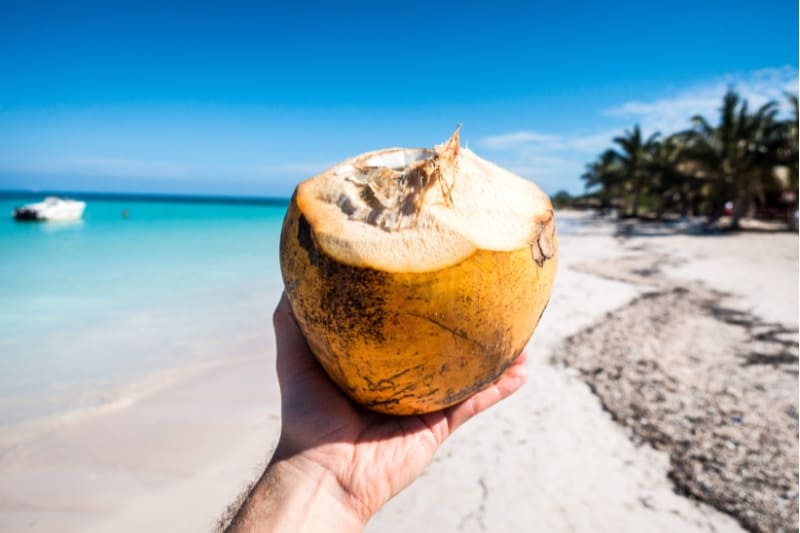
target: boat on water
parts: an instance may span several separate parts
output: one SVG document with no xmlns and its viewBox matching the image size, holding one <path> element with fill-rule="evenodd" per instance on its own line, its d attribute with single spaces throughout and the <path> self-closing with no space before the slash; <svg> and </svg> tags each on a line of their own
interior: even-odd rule
<svg viewBox="0 0 800 533">
<path fill-rule="evenodd" d="M 29 204 L 23 205 L 14 209 L 13 214 L 15 220 L 22 221 L 71 221 L 81 219 L 84 210 L 86 206 L 85 202 L 74 200 L 55 197 L 46 197 L 43 201 Z"/>
</svg>

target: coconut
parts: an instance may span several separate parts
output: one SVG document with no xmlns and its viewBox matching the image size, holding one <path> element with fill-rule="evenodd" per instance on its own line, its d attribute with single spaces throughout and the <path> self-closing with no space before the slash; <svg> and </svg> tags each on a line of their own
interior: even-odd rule
<svg viewBox="0 0 800 533">
<path fill-rule="evenodd" d="M 459 402 L 496 380 L 526 346 L 548 301 L 557 265 L 557 240 L 551 201 L 535 184 L 481 158 L 459 144 L 458 129 L 449 140 L 433 149 L 384 149 L 355 156 L 301 183 L 295 190 L 283 224 L 280 247 L 281 270 L 287 295 L 298 323 L 313 353 L 334 382 L 352 399 L 370 409 L 390 414 L 417 414 L 439 410 Z"/>
</svg>

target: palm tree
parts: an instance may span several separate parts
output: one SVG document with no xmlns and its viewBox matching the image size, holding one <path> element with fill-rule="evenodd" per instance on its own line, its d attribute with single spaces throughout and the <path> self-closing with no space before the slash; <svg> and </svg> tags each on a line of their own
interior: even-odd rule
<svg viewBox="0 0 800 533">
<path fill-rule="evenodd" d="M 643 141 L 641 131 L 638 124 L 630 131 L 626 130 L 624 135 L 614 138 L 614 142 L 619 145 L 621 151 L 616 152 L 616 157 L 619 162 L 621 178 L 629 198 L 629 215 L 634 217 L 638 216 L 642 195 L 647 192 L 647 187 L 651 177 L 649 171 L 653 153 L 656 147 L 657 138 L 661 135 L 656 132 Z"/>
<path fill-rule="evenodd" d="M 789 120 L 777 120 L 777 104 L 771 101 L 752 112 L 736 92 L 730 90 L 724 95 L 718 125 L 712 126 L 708 120 L 699 115 L 692 118 L 692 129 L 674 134 L 661 141 L 657 132 L 645 140 L 638 125 L 615 139 L 616 148 L 607 150 L 594 162 L 586 166 L 586 171 L 582 176 L 587 190 L 598 188 L 591 194 L 601 200 L 603 209 L 613 205 L 631 216 L 638 216 L 644 206 L 653 207 L 659 217 L 667 211 L 679 210 L 682 215 L 706 213 L 713 222 L 722 215 L 727 202 L 734 202 L 732 227 L 738 226 L 740 219 L 757 205 L 773 208 L 789 204 L 791 214 L 796 209 L 798 198 L 798 95 L 787 95 L 793 114 Z"/>
<path fill-rule="evenodd" d="M 584 181 L 586 190 L 598 188 L 597 196 L 601 203 L 600 207 L 604 210 L 616 205 L 615 199 L 619 198 L 621 190 L 621 178 L 620 165 L 617 157 L 617 153 L 613 150 L 607 148 L 598 158 L 595 162 L 586 165 L 586 170 L 581 177 Z"/>
<path fill-rule="evenodd" d="M 765 192 L 773 178 L 774 168 L 778 161 L 778 153 L 780 126 L 776 120 L 777 106 L 775 102 L 767 102 L 753 114 L 749 113 L 747 101 L 740 99 L 736 92 L 729 90 L 723 98 L 723 104 L 720 110 L 720 121 L 718 126 L 712 127 L 704 117 L 697 115 L 692 118 L 694 129 L 687 133 L 691 145 L 686 149 L 686 156 L 698 162 L 713 183 L 711 194 L 712 207 L 711 220 L 721 217 L 726 202 L 734 201 L 734 210 L 731 225 L 736 228 L 741 217 L 749 211 L 756 199 L 763 201 Z"/>
<path fill-rule="evenodd" d="M 783 123 L 784 147 L 784 154 L 783 161 L 789 168 L 789 174 L 788 185 L 789 189 L 794 195 L 795 200 L 797 200 L 798 192 L 798 161 L 799 157 L 798 150 L 798 123 L 799 119 L 798 104 L 798 95 L 794 94 L 787 94 L 786 96 L 793 115 Z"/>
<path fill-rule="evenodd" d="M 657 218 L 661 219 L 667 210 L 676 210 L 683 216 L 687 216 L 692 212 L 696 211 L 696 200 L 701 193 L 702 181 L 688 172 L 684 159 L 686 152 L 687 140 L 685 134 L 678 133 L 670 136 L 663 140 L 652 145 L 648 170 L 652 178 L 651 192 L 655 194 L 657 203 L 656 214 Z"/>
</svg>

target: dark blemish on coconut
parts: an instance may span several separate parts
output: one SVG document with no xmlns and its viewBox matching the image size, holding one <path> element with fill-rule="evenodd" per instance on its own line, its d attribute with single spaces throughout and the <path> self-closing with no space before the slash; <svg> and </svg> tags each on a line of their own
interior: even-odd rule
<svg viewBox="0 0 800 533">
<path fill-rule="evenodd" d="M 309 224 L 304 215 L 300 215 L 298 222 L 297 239 L 302 248 L 305 249 L 309 256 L 311 263 L 316 265 L 315 258 L 311 257 L 317 255 L 316 247 L 313 241 L 313 237 L 311 233 L 311 229 Z"/>
</svg>

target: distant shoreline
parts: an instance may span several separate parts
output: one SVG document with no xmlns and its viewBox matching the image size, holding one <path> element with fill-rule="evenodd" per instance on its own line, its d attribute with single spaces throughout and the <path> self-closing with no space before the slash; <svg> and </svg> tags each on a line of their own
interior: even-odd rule
<svg viewBox="0 0 800 533">
<path fill-rule="evenodd" d="M 83 200 L 117 201 L 122 202 L 153 202 L 176 203 L 211 204 L 260 205 L 267 205 L 271 206 L 288 205 L 289 198 L 273 197 L 241 196 L 207 195 L 144 193 L 87 192 L 83 191 L 49 190 L 0 190 L 0 199 L 17 199 L 22 200 L 39 199 L 46 196 L 68 197 Z"/>
</svg>

